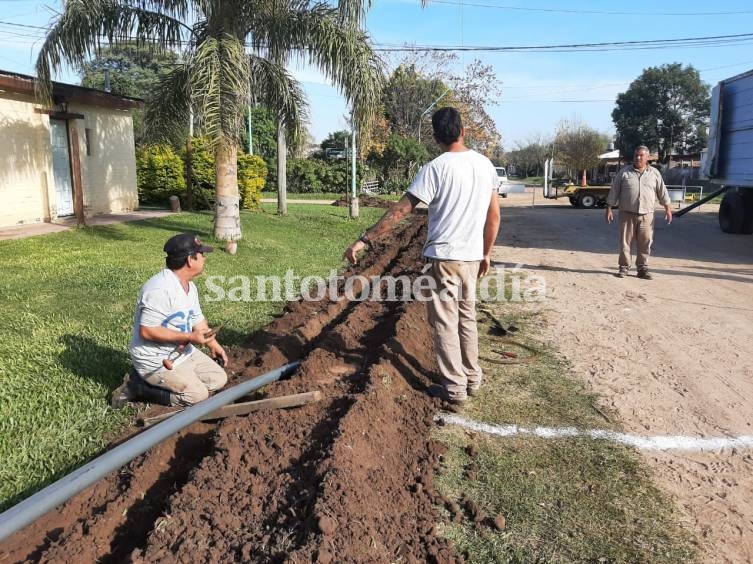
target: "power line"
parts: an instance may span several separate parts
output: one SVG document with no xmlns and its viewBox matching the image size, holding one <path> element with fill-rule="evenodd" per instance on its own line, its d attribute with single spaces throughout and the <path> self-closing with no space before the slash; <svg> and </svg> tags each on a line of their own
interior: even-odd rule
<svg viewBox="0 0 753 564">
<path fill-rule="evenodd" d="M 638 14 L 634 12 L 596 10 L 582 10 L 555 8 L 536 8 L 520 6 L 491 4 L 471 3 L 462 1 L 444 0 L 431 0 L 432 3 L 468 6 L 508 10 L 553 13 L 578 14 L 605 15 L 620 15 L 631 16 L 639 15 L 644 18 L 644 13 Z M 651 12 L 649 16 L 670 16 L 674 17 L 695 16 L 741 15 L 746 14 L 753 14 L 753 10 L 742 10 L 738 11 L 693 12 Z"/>
<path fill-rule="evenodd" d="M 550 45 L 504 46 L 460 46 L 416 45 L 412 46 L 375 43 L 375 51 L 392 52 L 433 51 L 474 51 L 497 52 L 558 52 L 632 50 L 651 49 L 669 47 L 683 47 L 733 45 L 753 41 L 753 33 L 711 36 L 689 38 L 663 39 L 632 41 Z"/>
</svg>

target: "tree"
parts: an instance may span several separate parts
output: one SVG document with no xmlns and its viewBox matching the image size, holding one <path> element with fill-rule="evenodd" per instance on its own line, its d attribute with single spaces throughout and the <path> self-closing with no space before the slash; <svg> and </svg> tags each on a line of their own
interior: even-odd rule
<svg viewBox="0 0 753 564">
<path fill-rule="evenodd" d="M 502 93 L 501 85 L 492 68 L 475 59 L 458 73 L 451 72 L 458 58 L 456 54 L 446 53 L 422 53 L 414 52 L 404 58 L 393 74 L 385 91 L 398 86 L 394 99 L 399 111 L 407 112 L 407 118 L 415 121 L 429 105 L 445 92 L 444 97 L 437 103 L 436 108 L 454 106 L 461 112 L 466 133 L 466 144 L 490 157 L 501 152 L 500 136 L 495 123 L 486 110 L 487 105 L 496 104 Z M 392 129 L 407 136 L 414 135 L 418 127 L 415 122 L 409 130 Z M 431 111 L 423 116 L 422 127 L 431 132 L 430 118 Z M 431 154 L 436 149 L 428 133 L 424 142 Z M 421 97 L 411 97 L 422 87 L 426 90 L 431 90 L 431 95 L 425 94 Z M 395 112 L 386 111 L 388 120 L 394 121 Z M 401 69 L 410 69 L 411 75 L 397 73 Z M 404 85 L 395 84 L 397 78 L 403 78 Z M 384 96 L 385 110 L 389 108 L 388 99 Z M 412 91 L 404 86 L 413 87 Z M 415 104 L 416 98 L 421 103 Z"/>
<path fill-rule="evenodd" d="M 154 90 L 147 104 L 147 122 L 153 131 L 166 136 L 184 128 L 193 113 L 201 131 L 211 141 L 216 163 L 216 200 L 214 236 L 221 240 L 236 240 L 241 238 L 237 168 L 239 138 L 251 91 L 260 92 L 266 106 L 274 110 L 276 119 L 290 130 L 302 132 L 305 104 L 300 86 L 285 68 L 287 54 L 294 50 L 318 67 L 342 89 L 360 123 L 366 123 L 377 98 L 382 69 L 365 36 L 357 27 L 365 9 L 363 0 L 344 0 L 337 8 L 309 1 L 179 0 L 67 0 L 63 11 L 50 28 L 36 61 L 41 98 L 51 100 L 51 74 L 65 62 L 78 66 L 84 64 L 104 38 L 111 44 L 132 43 L 158 46 L 164 49 L 184 49 L 184 55 Z M 277 159 L 284 161 L 284 151 Z"/>
<path fill-rule="evenodd" d="M 581 173 L 581 186 L 586 186 L 586 171 L 599 163 L 599 156 L 606 148 L 605 137 L 597 131 L 585 125 L 569 122 L 563 122 L 554 140 L 554 152 L 557 159 L 568 168 Z"/>
<path fill-rule="evenodd" d="M 322 151 L 324 152 L 328 149 L 342 149 L 349 145 L 351 136 L 350 132 L 343 130 L 337 130 L 339 131 L 332 132 L 324 139 L 320 145 Z"/>
<path fill-rule="evenodd" d="M 380 155 L 375 155 L 370 159 L 372 164 L 380 170 L 382 178 L 390 191 L 399 192 L 407 189 L 409 181 L 415 173 L 418 165 L 428 159 L 429 154 L 424 145 L 412 138 L 394 134 L 387 141 L 386 146 Z"/>
<path fill-rule="evenodd" d="M 706 143 L 706 130 L 710 107 L 709 85 L 701 81 L 698 71 L 691 66 L 683 67 L 679 62 L 645 69 L 639 77 L 631 83 L 627 91 L 619 95 L 612 116 L 617 132 L 616 145 L 624 155 L 631 155 L 637 146 L 646 145 L 652 149 L 658 149 L 660 160 L 664 160 L 674 149 L 680 147 L 695 151 L 704 147 Z"/>
<path fill-rule="evenodd" d="M 155 46 L 139 46 L 134 43 L 126 43 L 121 45 L 104 46 L 97 50 L 93 60 L 85 62 L 77 68 L 81 78 L 82 86 L 99 89 L 105 89 L 105 74 L 109 73 L 110 91 L 114 94 L 146 99 L 159 82 L 167 76 L 179 58 L 175 53 L 160 49 Z M 145 141 L 145 131 L 143 110 L 133 110 L 134 137 L 137 145 Z"/>
<path fill-rule="evenodd" d="M 384 89 L 382 99 L 385 116 L 393 133 L 406 137 L 416 137 L 420 121 L 424 117 L 423 112 L 438 98 L 448 90 L 448 86 L 436 78 L 429 78 L 422 76 L 413 64 L 401 64 L 392 73 Z"/>
<path fill-rule="evenodd" d="M 371 5 L 364 0 L 339 0 L 339 11 L 317 0 L 288 0 L 295 9 L 291 9 L 293 15 L 285 20 L 285 25 L 277 25 L 264 33 L 259 29 L 253 39 L 256 50 L 266 53 L 269 61 L 281 67 L 285 65 L 294 51 L 310 64 L 319 68 L 341 91 L 351 108 L 351 128 L 365 132 L 374 116 L 383 83 L 383 69 L 381 61 L 372 50 L 367 36 L 360 28 L 361 20 L 365 14 L 365 6 Z M 294 125 L 292 138 L 298 142 L 304 138 L 304 130 L 300 127 L 302 120 L 291 123 L 275 88 L 267 89 L 262 84 L 260 90 L 267 94 L 266 102 L 269 107 L 278 110 L 278 146 L 277 157 L 278 179 L 278 214 L 287 213 L 286 187 L 287 128 Z M 291 92 L 299 107 L 305 110 L 305 99 L 299 84 L 295 83 L 297 88 Z M 275 17 L 280 8 L 273 1 L 268 11 Z"/>
<path fill-rule="evenodd" d="M 272 113 L 267 107 L 257 106 L 251 109 L 252 133 L 252 142 L 253 154 L 262 156 L 265 160 L 271 160 L 276 154 L 276 123 Z M 241 135 L 241 143 L 243 147 L 248 147 L 248 127 L 246 127 Z"/>
<path fill-rule="evenodd" d="M 540 175 L 543 171 L 544 161 L 551 156 L 552 148 L 552 141 L 539 135 L 531 138 L 524 143 L 517 142 L 517 149 L 507 153 L 508 162 L 515 167 L 519 175 L 522 170 L 523 176 L 536 175 Z"/>
</svg>

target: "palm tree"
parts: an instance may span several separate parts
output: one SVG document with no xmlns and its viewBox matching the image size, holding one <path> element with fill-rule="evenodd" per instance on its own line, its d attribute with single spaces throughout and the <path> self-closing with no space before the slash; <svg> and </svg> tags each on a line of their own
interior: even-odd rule
<svg viewBox="0 0 753 564">
<path fill-rule="evenodd" d="M 52 72 L 58 71 L 64 62 L 76 66 L 84 62 L 105 41 L 111 44 L 130 42 L 183 51 L 184 56 L 147 102 L 146 120 L 152 131 L 166 137 L 180 135 L 193 114 L 197 116 L 200 127 L 212 142 L 216 161 L 216 183 L 215 238 L 231 241 L 241 239 L 236 161 L 243 117 L 251 91 L 259 92 L 291 134 L 303 131 L 307 108 L 301 87 L 283 66 L 292 52 L 320 67 L 342 90 L 362 124 L 366 123 L 378 97 L 382 80 L 381 63 L 371 49 L 367 36 L 358 29 L 364 13 L 364 0 L 342 0 L 336 8 L 317 1 L 301 0 L 66 0 L 63 11 L 48 33 L 37 60 L 40 96 L 50 98 Z"/>
</svg>

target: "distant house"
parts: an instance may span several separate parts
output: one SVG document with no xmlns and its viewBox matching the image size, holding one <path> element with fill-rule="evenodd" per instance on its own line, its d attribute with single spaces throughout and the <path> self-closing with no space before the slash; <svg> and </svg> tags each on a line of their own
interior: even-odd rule
<svg viewBox="0 0 753 564">
<path fill-rule="evenodd" d="M 34 77 L 0 71 L 0 226 L 51 221 L 68 216 L 132 211 L 138 207 L 134 138 L 131 111 L 144 105 L 141 100 L 115 95 L 102 91 L 53 82 L 53 106 L 41 105 L 34 96 Z"/>
</svg>

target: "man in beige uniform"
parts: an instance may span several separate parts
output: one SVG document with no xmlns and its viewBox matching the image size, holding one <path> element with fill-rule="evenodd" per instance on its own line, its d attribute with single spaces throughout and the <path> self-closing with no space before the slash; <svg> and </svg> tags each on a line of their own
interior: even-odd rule
<svg viewBox="0 0 753 564">
<path fill-rule="evenodd" d="M 627 275 L 631 261 L 631 248 L 634 238 L 637 243 L 636 265 L 639 278 L 648 279 L 652 278 L 647 266 L 653 238 L 654 212 L 658 200 L 665 208 L 665 219 L 669 225 L 673 219 L 669 196 L 663 180 L 658 170 L 648 165 L 649 148 L 640 145 L 635 151 L 633 164 L 622 167 L 617 173 L 613 181 L 607 198 L 606 221 L 611 224 L 613 220 L 612 208 L 619 205 L 619 218 L 620 248 L 618 277 L 622 278 Z"/>
<path fill-rule="evenodd" d="M 434 342 L 440 373 L 440 384 L 430 387 L 429 393 L 446 401 L 451 408 L 463 405 L 469 396 L 478 392 L 483 377 L 478 358 L 478 337 L 475 312 L 476 298 L 476 279 L 485 275 L 490 268 L 490 255 L 500 223 L 500 211 L 497 187 L 499 182 L 495 168 L 489 159 L 464 145 L 464 130 L 459 112 L 449 107 L 438 110 L 432 117 L 434 138 L 444 153 L 422 168 L 402 199 L 357 241 L 346 250 L 345 257 L 355 265 L 358 253 L 374 240 L 390 231 L 421 202 L 428 205 L 429 227 L 423 253 L 430 265 L 429 273 L 436 283 L 427 302 L 429 318 L 434 330 Z"/>
</svg>

